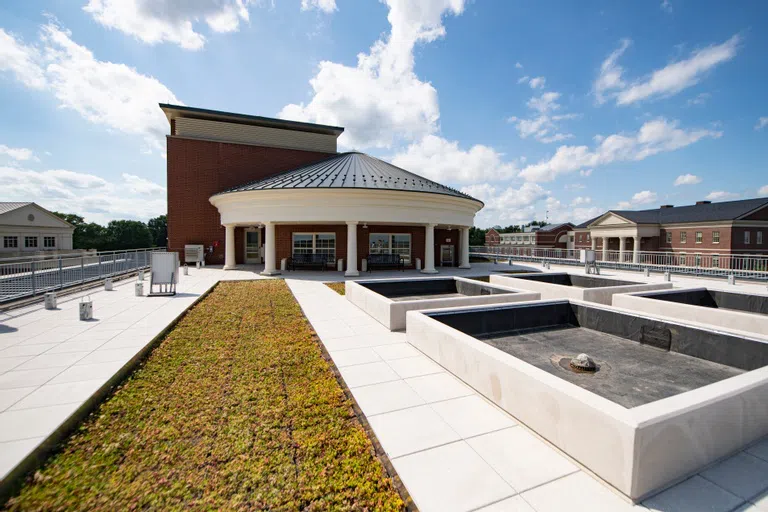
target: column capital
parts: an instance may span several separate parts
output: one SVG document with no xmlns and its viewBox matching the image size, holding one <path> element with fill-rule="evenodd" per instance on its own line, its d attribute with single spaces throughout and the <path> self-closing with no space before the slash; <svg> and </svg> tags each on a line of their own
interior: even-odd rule
<svg viewBox="0 0 768 512">
<path fill-rule="evenodd" d="M 349 225 L 358 225 L 359 223 L 359 221 L 346 221 L 346 224 Z"/>
<path fill-rule="evenodd" d="M 424 225 L 426 226 L 424 227 L 429 227 L 434 228 L 438 225 L 435 223 L 428 223 Z"/>
</svg>

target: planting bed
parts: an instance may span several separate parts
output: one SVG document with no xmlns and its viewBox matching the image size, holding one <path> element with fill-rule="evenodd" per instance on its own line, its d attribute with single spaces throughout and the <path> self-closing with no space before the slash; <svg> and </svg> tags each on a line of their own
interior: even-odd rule
<svg viewBox="0 0 768 512">
<path fill-rule="evenodd" d="M 138 370 L 95 411 L 44 468 L 37 472 L 7 504 L 10 510 L 402 510 L 404 505 L 337 381 L 296 301 L 283 281 L 223 282 L 173 329 Z"/>
<path fill-rule="evenodd" d="M 537 293 L 525 292 L 508 287 L 490 285 L 476 280 L 456 277 L 443 278 L 415 278 L 374 280 L 346 282 L 346 298 L 391 330 L 401 330 L 405 328 L 407 311 L 457 306 L 538 300 L 541 296 Z"/>
<path fill-rule="evenodd" d="M 687 289 L 637 293 L 613 296 L 613 305 L 619 307 L 656 315 L 680 319 L 700 323 L 711 324 L 725 328 L 752 332 L 768 337 L 768 295 L 747 294 L 702 288 Z"/>
<path fill-rule="evenodd" d="M 768 344 L 757 338 L 720 332 L 574 300 L 561 300 L 522 304 L 509 304 L 409 313 L 407 336 L 409 342 L 634 500 L 638 500 L 767 434 L 768 430 Z M 596 365 L 590 372 L 572 368 L 572 359 L 585 352 Z"/>
<path fill-rule="evenodd" d="M 345 282 L 328 282 L 324 284 L 336 292 L 341 295 L 345 295 Z"/>
<path fill-rule="evenodd" d="M 564 273 L 537 273 L 516 274 L 512 276 L 495 273 L 490 276 L 490 283 L 539 292 L 542 299 L 574 299 L 610 305 L 614 294 L 652 290 L 668 289 L 672 287 L 672 282 L 650 283 L 634 282 L 601 277 Z"/>
</svg>

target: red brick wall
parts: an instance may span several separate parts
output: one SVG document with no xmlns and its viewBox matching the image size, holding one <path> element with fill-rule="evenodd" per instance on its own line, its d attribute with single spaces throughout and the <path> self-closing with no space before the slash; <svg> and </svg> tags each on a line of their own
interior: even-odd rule
<svg viewBox="0 0 768 512">
<path fill-rule="evenodd" d="M 743 252 L 753 254 L 762 252 L 763 253 L 768 254 L 768 226 L 764 227 L 754 226 L 756 227 L 737 227 L 733 228 L 732 237 L 732 243 L 731 247 L 734 252 Z M 750 244 L 744 244 L 744 231 L 750 231 Z M 757 233 L 762 231 L 762 244 L 757 244 Z"/>
<path fill-rule="evenodd" d="M 661 228 L 658 240 L 658 249 L 664 251 L 694 253 L 698 251 L 715 252 L 726 253 L 730 252 L 732 245 L 732 231 L 730 227 L 717 227 L 692 226 L 683 228 Z M 720 236 L 720 243 L 712 243 L 712 233 L 719 230 Z M 686 243 L 680 243 L 680 233 L 684 231 L 687 233 L 687 238 Z M 702 243 L 696 244 L 696 232 L 702 231 Z M 671 243 L 667 243 L 667 233 L 671 233 Z"/>
<path fill-rule="evenodd" d="M 567 243 L 562 243 L 558 242 L 561 236 L 567 233 L 571 228 L 571 226 L 567 225 L 554 230 L 545 232 L 537 231 L 535 235 L 536 239 L 536 246 L 544 248 L 558 248 L 567 249 Z"/>
<path fill-rule="evenodd" d="M 343 258 L 346 262 L 347 254 L 347 225 L 308 225 L 276 225 L 276 261 L 278 266 L 283 258 L 287 258 L 292 255 L 293 237 L 293 233 L 335 233 L 336 237 L 336 260 Z"/>
<path fill-rule="evenodd" d="M 421 259 L 423 267 L 424 258 L 425 238 L 425 228 L 422 226 L 404 226 L 382 225 L 368 225 L 367 229 L 363 229 L 362 224 L 359 224 L 357 233 L 358 245 L 358 256 L 359 260 L 367 257 L 369 253 L 369 235 L 372 233 L 411 233 L 411 266 L 415 265 L 416 258 Z M 358 260 L 358 269 L 361 269 L 361 264 Z"/>
<path fill-rule="evenodd" d="M 498 245 L 500 242 L 500 237 L 499 233 L 495 230 L 491 228 L 486 232 L 485 237 L 485 244 L 489 246 Z"/>
<path fill-rule="evenodd" d="M 207 259 L 208 263 L 220 264 L 224 262 L 225 228 L 221 225 L 218 211 L 209 201 L 210 196 L 231 187 L 328 158 L 333 154 L 305 151 L 171 137 L 167 137 L 168 238 L 168 250 L 183 251 L 184 244 L 203 244 L 207 246 L 217 239 L 220 246 Z M 236 231 L 237 254 L 236 261 L 242 264 L 244 257 L 244 237 L 242 228 Z"/>
</svg>

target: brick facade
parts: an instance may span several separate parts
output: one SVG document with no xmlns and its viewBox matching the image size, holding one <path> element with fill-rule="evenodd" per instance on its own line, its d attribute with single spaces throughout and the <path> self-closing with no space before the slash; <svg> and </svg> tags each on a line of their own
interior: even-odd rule
<svg viewBox="0 0 768 512">
<path fill-rule="evenodd" d="M 561 242 L 559 241 L 562 236 L 567 234 L 569 230 L 574 229 L 570 223 L 548 231 L 542 231 L 540 230 L 535 233 L 536 246 L 542 248 L 552 248 L 567 249 L 567 242 Z"/>
<path fill-rule="evenodd" d="M 209 201 L 209 197 L 226 189 L 325 159 L 333 155 L 326 153 L 180 138 L 169 136 L 167 142 L 168 238 L 168 250 L 183 251 L 184 244 L 202 244 L 209 246 L 215 241 L 220 242 L 213 254 L 207 257 L 208 263 L 220 264 L 224 262 L 225 228 L 221 225 L 218 211 Z M 239 227 L 236 231 L 236 263 L 244 263 L 244 229 Z"/>
<path fill-rule="evenodd" d="M 485 233 L 485 245 L 490 246 L 500 245 L 500 235 L 495 229 L 491 228 Z"/>
</svg>

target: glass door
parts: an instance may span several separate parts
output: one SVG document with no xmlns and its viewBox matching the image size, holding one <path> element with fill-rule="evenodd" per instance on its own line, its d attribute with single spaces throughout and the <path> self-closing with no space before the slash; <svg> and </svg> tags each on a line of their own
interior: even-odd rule
<svg viewBox="0 0 768 512">
<path fill-rule="evenodd" d="M 245 263 L 257 264 L 262 262 L 260 248 L 260 232 L 257 230 L 250 230 L 245 232 L 246 239 L 245 242 Z"/>
<path fill-rule="evenodd" d="M 440 266 L 454 266 L 454 245 L 441 245 L 440 256 Z"/>
</svg>

